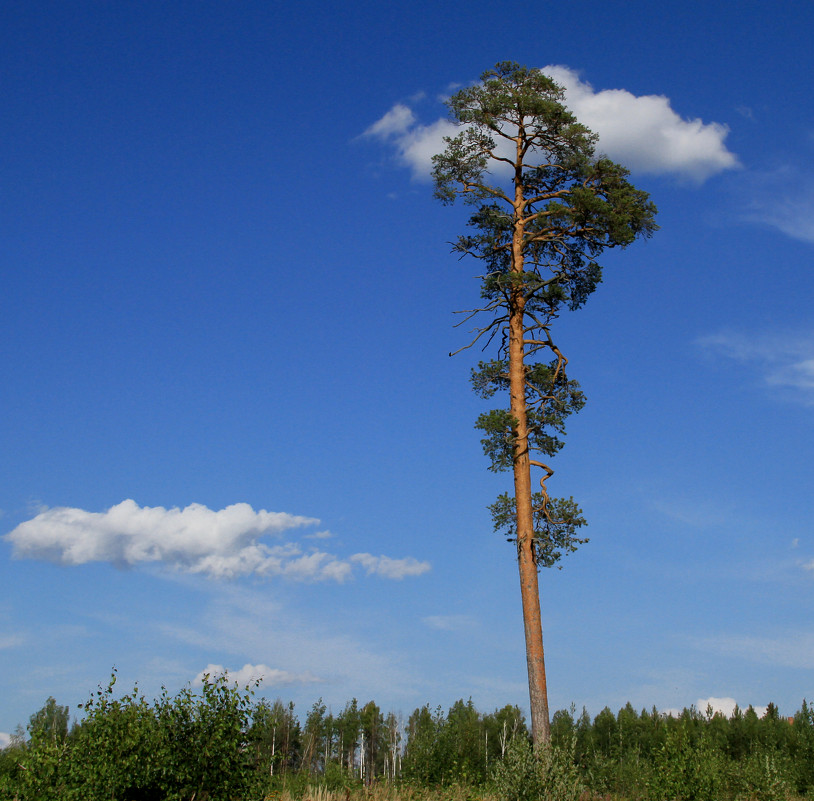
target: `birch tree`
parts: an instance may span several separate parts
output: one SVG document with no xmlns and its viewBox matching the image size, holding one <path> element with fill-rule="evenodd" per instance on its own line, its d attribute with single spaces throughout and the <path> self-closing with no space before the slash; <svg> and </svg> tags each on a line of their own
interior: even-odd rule
<svg viewBox="0 0 814 801">
<path fill-rule="evenodd" d="M 546 461 L 561 449 L 566 417 L 582 408 L 585 397 L 567 372 L 568 361 L 558 345 L 551 327 L 561 312 L 580 308 L 602 279 L 598 258 L 606 249 L 626 246 L 656 230 L 655 207 L 646 193 L 631 186 L 626 169 L 595 153 L 597 137 L 575 119 L 564 104 L 562 88 L 539 70 L 504 61 L 482 75 L 481 83 L 458 91 L 447 102 L 452 120 L 462 127 L 459 135 L 445 138 L 446 151 L 434 157 L 435 196 L 447 204 L 460 198 L 474 206 L 469 234 L 458 237 L 453 250 L 477 258 L 483 265 L 480 306 L 467 312 L 464 320 L 477 319 L 473 339 L 463 347 L 496 345 L 496 358 L 482 362 L 472 376 L 474 390 L 485 398 L 508 392 L 507 406 L 480 415 L 475 426 L 485 433 L 482 442 L 492 470 L 512 472 L 514 493 L 503 493 L 490 507 L 495 527 L 515 543 L 518 561 L 528 670 L 532 734 L 535 745 L 549 741 L 550 731 L 537 568 L 553 565 L 584 541 L 577 532 L 586 522 L 573 498 L 549 498 L 546 482 L 554 473 Z M 538 492 L 533 490 L 532 469 L 541 473 Z"/>
</svg>

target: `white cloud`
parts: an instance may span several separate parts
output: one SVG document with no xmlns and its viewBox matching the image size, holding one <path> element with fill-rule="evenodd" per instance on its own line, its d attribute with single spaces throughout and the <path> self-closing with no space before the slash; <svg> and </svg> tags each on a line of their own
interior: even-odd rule
<svg viewBox="0 0 814 801">
<path fill-rule="evenodd" d="M 444 150 L 444 137 L 456 136 L 459 128 L 447 119 L 440 119 L 428 125 L 417 124 L 414 114 L 402 104 L 396 104 L 391 110 L 365 131 L 363 135 L 380 139 L 387 142 L 396 148 L 398 158 L 401 163 L 412 169 L 414 177 L 418 179 L 427 179 L 430 175 L 432 167 L 432 156 Z"/>
<path fill-rule="evenodd" d="M 814 334 L 768 333 L 753 333 L 748 335 L 732 331 L 724 331 L 698 339 L 696 344 L 709 351 L 757 368 L 766 386 L 785 390 L 793 399 L 808 405 L 814 405 Z"/>
<path fill-rule="evenodd" d="M 633 170 L 657 174 L 674 174 L 700 181 L 720 172 L 738 166 L 737 156 L 728 151 L 724 143 L 729 130 L 726 126 L 715 122 L 705 124 L 699 119 L 684 120 L 672 109 L 669 98 L 662 95 L 637 96 L 624 89 L 594 90 L 589 83 L 581 81 L 576 71 L 562 65 L 549 65 L 542 70 L 564 88 L 567 105 L 580 121 L 599 135 L 599 150 Z"/>
<path fill-rule="evenodd" d="M 324 680 L 307 671 L 302 673 L 294 673 L 260 664 L 254 665 L 247 663 L 240 669 L 235 671 L 225 668 L 221 665 L 210 664 L 194 678 L 193 685 L 197 686 L 201 685 L 205 674 L 211 679 L 217 676 L 225 675 L 228 681 L 242 687 L 253 684 L 259 680 L 265 688 L 276 686 L 322 683 Z"/>
<path fill-rule="evenodd" d="M 108 562 L 123 568 L 146 563 L 161 563 L 182 572 L 227 579 L 251 574 L 263 577 L 282 576 L 300 580 L 331 580 L 342 582 L 352 577 L 353 563 L 359 562 L 371 573 L 390 578 L 417 575 L 429 569 L 429 565 L 412 559 L 395 559 L 359 554 L 346 561 L 316 548 L 304 553 L 298 544 L 288 542 L 270 545 L 260 541 L 261 537 L 281 534 L 287 530 L 319 523 L 316 519 L 262 510 L 256 512 L 248 504 L 238 503 L 216 512 L 198 503 L 183 508 L 139 507 L 133 500 L 127 500 L 101 513 L 63 507 L 42 511 L 32 519 L 19 525 L 4 538 L 13 544 L 14 557 L 41 559 L 64 565 L 77 565 L 92 562 Z"/>
<path fill-rule="evenodd" d="M 696 710 L 702 714 L 706 714 L 710 706 L 713 714 L 720 713 L 729 719 L 734 712 L 736 705 L 743 713 L 748 707 L 748 705 L 744 706 L 738 705 L 734 699 L 729 697 L 719 698 L 713 697 L 698 699 L 695 705 Z M 683 711 L 675 708 L 666 708 L 659 711 L 664 715 L 675 717 L 679 717 Z M 753 705 L 753 709 L 759 718 L 766 714 L 767 707 Z"/>
<path fill-rule="evenodd" d="M 698 711 L 705 714 L 710 706 L 713 714 L 720 713 L 729 718 L 734 712 L 735 707 L 738 706 L 741 712 L 745 712 L 749 705 L 741 705 L 737 704 L 734 698 L 727 697 L 721 698 L 712 697 L 704 699 L 699 699 L 695 705 Z M 764 716 L 767 710 L 767 706 L 751 705 L 758 717 Z"/>
<path fill-rule="evenodd" d="M 595 91 L 591 85 L 581 80 L 577 72 L 565 66 L 547 66 L 542 69 L 564 87 L 566 104 L 582 122 L 599 135 L 599 150 L 633 170 L 657 174 L 673 174 L 701 182 L 712 175 L 738 166 L 738 159 L 724 145 L 729 128 L 719 123 L 703 123 L 700 119 L 684 120 L 672 109 L 668 98 L 654 95 L 638 96 L 621 89 Z M 396 148 L 399 160 L 412 169 L 415 178 L 427 178 L 431 170 L 431 157 L 444 149 L 443 137 L 457 134 L 458 128 L 445 117 L 427 125 L 418 124 L 413 110 L 399 102 L 363 134 L 386 141 Z"/>
<path fill-rule="evenodd" d="M 8 747 L 11 741 L 11 735 L 8 733 L 0 732 L 0 749 L 4 749 L 4 748 Z"/>
<path fill-rule="evenodd" d="M 398 103 L 390 110 L 384 116 L 365 131 L 365 135 L 381 138 L 386 138 L 402 136 L 415 124 L 415 116 L 411 109 L 404 104 Z"/>
<path fill-rule="evenodd" d="M 727 697 L 723 698 L 710 697 L 705 699 L 698 699 L 695 705 L 697 710 L 705 714 L 710 707 L 713 713 L 720 713 L 728 718 L 732 715 L 737 704 L 735 699 Z"/>
<path fill-rule="evenodd" d="M 359 553 L 350 557 L 350 561 L 361 564 L 365 568 L 367 575 L 378 575 L 382 577 L 394 579 L 401 579 L 405 577 L 422 575 L 431 569 L 430 563 L 425 561 L 419 561 L 412 557 L 396 559 L 385 556 L 376 557 L 368 553 Z"/>
<path fill-rule="evenodd" d="M 327 530 L 323 530 L 310 534 L 304 536 L 305 539 L 329 539 L 333 537 L 333 533 Z"/>
</svg>

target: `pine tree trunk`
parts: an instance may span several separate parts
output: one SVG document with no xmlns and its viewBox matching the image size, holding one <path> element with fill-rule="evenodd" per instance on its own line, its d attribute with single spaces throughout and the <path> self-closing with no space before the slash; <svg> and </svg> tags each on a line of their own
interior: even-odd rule
<svg viewBox="0 0 814 801">
<path fill-rule="evenodd" d="M 516 505 L 517 540 L 518 562 L 528 671 L 532 737 L 535 748 L 550 739 L 550 731 L 537 568 L 533 544 L 534 529 L 525 385 L 524 314 L 525 301 L 522 282 L 513 289 L 509 325 L 510 410 L 516 421 L 514 460 L 513 465 Z M 524 236 L 522 171 L 518 168 L 515 181 L 515 224 L 512 248 L 512 272 L 518 274 L 524 272 L 523 240 Z M 523 164 L 518 141 L 518 165 Z"/>
</svg>

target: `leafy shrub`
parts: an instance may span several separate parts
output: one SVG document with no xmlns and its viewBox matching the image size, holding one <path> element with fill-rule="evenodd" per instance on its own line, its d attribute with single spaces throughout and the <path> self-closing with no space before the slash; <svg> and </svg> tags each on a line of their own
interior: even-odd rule
<svg viewBox="0 0 814 801">
<path fill-rule="evenodd" d="M 161 762 L 162 784 L 168 801 L 179 801 L 190 798 L 202 801 L 225 801 L 243 796 L 251 786 L 254 773 L 250 757 L 245 748 L 245 733 L 249 727 L 252 694 L 248 689 L 244 692 L 229 683 L 225 675 L 212 678 L 205 674 L 200 697 L 187 688 L 171 699 L 165 692 L 156 708 L 156 716 L 163 743 L 163 758 Z"/>
<path fill-rule="evenodd" d="M 83 705 L 87 716 L 76 728 L 71 737 L 71 754 L 68 785 L 64 797 L 78 801 L 97 799 L 126 799 L 156 796 L 160 789 L 160 766 L 163 755 L 162 740 L 153 708 L 136 689 L 119 699 L 113 697 L 116 676 L 114 671 L 108 686 L 101 688 Z"/>
<path fill-rule="evenodd" d="M 258 777 L 244 743 L 251 711 L 251 693 L 229 684 L 225 676 L 205 677 L 199 694 L 187 688 L 171 698 L 166 692 L 151 705 L 136 689 L 120 698 L 114 698 L 115 670 L 108 685 L 99 689 L 84 706 L 86 717 L 68 736 L 53 726 L 32 726 L 30 742 L 16 750 L 20 769 L 3 771 L 0 781 L 0 799 L 13 798 L 23 801 L 134 801 L 157 799 L 164 801 L 225 801 L 247 798 Z"/>
<path fill-rule="evenodd" d="M 721 754 L 702 740 L 695 744 L 691 742 L 688 730 L 684 725 L 668 733 L 664 744 L 655 756 L 653 772 L 649 782 L 648 790 L 652 801 L 718 801 L 726 779 L 725 762 Z"/>
<path fill-rule="evenodd" d="M 786 801 L 790 794 L 790 787 L 784 777 L 786 772 L 781 767 L 779 758 L 774 754 L 764 751 L 756 751 L 738 768 L 735 784 L 738 798 L 751 801 Z"/>
<path fill-rule="evenodd" d="M 495 791 L 502 801 L 578 801 L 584 789 L 574 759 L 575 741 L 572 737 L 561 745 L 544 744 L 533 750 L 526 737 L 515 737 L 509 745 L 504 760 L 496 765 L 493 774 L 493 780 Z"/>
</svg>

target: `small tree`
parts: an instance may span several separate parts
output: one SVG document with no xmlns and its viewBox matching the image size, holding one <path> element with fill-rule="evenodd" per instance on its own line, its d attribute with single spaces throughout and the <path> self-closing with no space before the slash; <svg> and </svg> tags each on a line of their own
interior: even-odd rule
<svg viewBox="0 0 814 801">
<path fill-rule="evenodd" d="M 58 705 L 53 697 L 49 697 L 43 707 L 31 716 L 28 728 L 32 738 L 38 738 L 56 743 L 63 743 L 68 735 L 69 717 L 69 707 Z"/>
<path fill-rule="evenodd" d="M 567 360 L 552 337 L 551 326 L 563 309 L 578 310 L 602 278 L 597 258 L 606 248 L 622 247 L 655 231 L 655 208 L 647 194 L 628 183 L 626 169 L 595 153 L 596 136 L 578 122 L 563 104 L 563 90 L 540 71 L 504 61 L 482 75 L 482 83 L 459 91 L 447 103 L 453 120 L 463 128 L 458 136 L 445 138 L 446 151 L 434 157 L 435 196 L 446 204 L 461 198 L 476 207 L 468 223 L 475 233 L 460 237 L 453 248 L 484 263 L 481 293 L 484 305 L 467 313 L 465 320 L 484 313 L 492 318 L 477 328 L 470 346 L 485 336 L 487 345 L 497 338 L 497 359 L 480 363 L 472 378 L 475 391 L 487 399 L 499 391 L 509 391 L 508 407 L 481 414 L 475 426 L 484 432 L 483 447 L 494 471 L 513 471 L 514 495 L 502 494 L 490 508 L 495 526 L 517 545 L 529 682 L 532 734 L 535 745 L 549 741 L 549 720 L 537 571 L 540 566 L 551 566 L 584 541 L 576 533 L 585 522 L 574 499 L 549 498 L 545 482 L 554 472 L 532 453 L 551 458 L 562 446 L 566 418 L 585 404 L 579 386 L 566 375 Z M 531 467 L 543 470 L 539 492 L 532 492 Z M 547 354 L 546 361 L 534 362 L 535 356 Z"/>
</svg>

